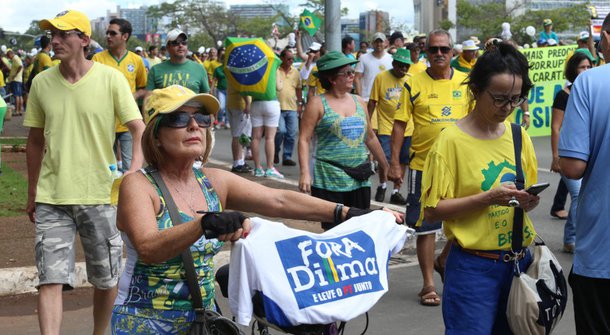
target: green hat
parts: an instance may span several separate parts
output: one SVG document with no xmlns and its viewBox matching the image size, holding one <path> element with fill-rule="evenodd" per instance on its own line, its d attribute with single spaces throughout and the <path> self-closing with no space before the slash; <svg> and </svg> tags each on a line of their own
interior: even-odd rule
<svg viewBox="0 0 610 335">
<path fill-rule="evenodd" d="M 319 59 L 316 63 L 318 71 L 326 71 L 357 63 L 360 61 L 353 59 L 346 57 L 342 52 L 336 51 L 331 51 Z"/>
<path fill-rule="evenodd" d="M 397 61 L 406 64 L 414 64 L 411 60 L 411 55 L 409 50 L 401 48 L 398 48 L 396 52 L 393 54 L 392 58 Z"/>
<path fill-rule="evenodd" d="M 578 52 L 585 54 L 590 60 L 591 62 L 595 62 L 596 59 L 595 58 L 592 53 L 591 53 L 589 49 L 585 48 L 579 48 L 575 50 L 575 53 Z"/>
<path fill-rule="evenodd" d="M 553 23 L 551 19 L 544 19 L 543 21 L 543 25 L 545 26 L 552 25 Z"/>
</svg>

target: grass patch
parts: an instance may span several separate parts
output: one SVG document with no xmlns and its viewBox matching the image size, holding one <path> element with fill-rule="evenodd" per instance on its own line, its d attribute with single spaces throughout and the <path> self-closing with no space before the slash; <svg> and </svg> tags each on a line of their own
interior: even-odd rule
<svg viewBox="0 0 610 335">
<path fill-rule="evenodd" d="M 25 145 L 27 141 L 27 138 L 0 138 L 0 145 Z"/>
<path fill-rule="evenodd" d="M 27 198 L 27 180 L 23 175 L 3 164 L 2 165 L 2 174 L 0 174 L 0 217 L 7 217 L 24 215 Z"/>
</svg>

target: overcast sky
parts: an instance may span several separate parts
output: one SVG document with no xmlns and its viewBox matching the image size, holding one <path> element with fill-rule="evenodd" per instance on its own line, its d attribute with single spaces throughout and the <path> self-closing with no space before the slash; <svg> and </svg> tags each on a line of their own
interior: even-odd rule
<svg viewBox="0 0 610 335">
<path fill-rule="evenodd" d="M 158 0 L 57 0 L 53 1 L 45 0 L 0 0 L 0 27 L 8 31 L 17 31 L 22 33 L 26 31 L 31 21 L 54 17 L 58 13 L 66 9 L 73 9 L 82 11 L 88 15 L 90 19 L 106 15 L 107 10 L 115 10 L 117 5 L 130 8 L 137 8 L 141 5 L 154 5 L 162 2 Z M 378 9 L 390 12 L 391 23 L 413 25 L 412 0 L 341 0 L 341 6 L 349 8 L 349 18 L 358 18 L 359 13 L 371 9 Z M 271 2 L 267 0 L 226 0 L 227 5 L 236 4 L 250 4 Z M 303 2 L 303 0 L 287 0 L 294 14 L 303 10 L 297 5 Z M 283 1 L 270 1 L 277 3 L 287 2 Z"/>
</svg>

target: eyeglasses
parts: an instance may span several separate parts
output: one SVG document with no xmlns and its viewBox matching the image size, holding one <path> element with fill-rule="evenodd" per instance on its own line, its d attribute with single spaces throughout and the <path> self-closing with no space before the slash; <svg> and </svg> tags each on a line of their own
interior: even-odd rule
<svg viewBox="0 0 610 335">
<path fill-rule="evenodd" d="M 188 44 L 187 40 L 173 40 L 175 41 L 170 41 L 170 45 L 173 46 L 183 45 L 184 46 L 188 45 Z"/>
<path fill-rule="evenodd" d="M 506 107 L 510 103 L 511 107 L 515 107 L 521 105 L 526 99 L 526 97 L 519 96 L 515 96 L 511 98 L 503 97 L 499 97 L 487 92 L 492 99 L 493 99 L 493 103 L 495 107 L 501 108 Z"/>
<path fill-rule="evenodd" d="M 432 54 L 437 54 L 439 51 L 443 54 L 447 54 L 452 50 L 450 47 L 444 46 L 431 46 L 426 50 Z"/>
<path fill-rule="evenodd" d="M 187 127 L 191 119 L 194 119 L 198 126 L 202 128 L 209 128 L 211 125 L 211 115 L 207 115 L 199 112 L 192 114 L 188 112 L 182 111 L 178 111 L 163 115 L 158 126 L 163 126 L 173 128 L 183 128 Z"/>
<path fill-rule="evenodd" d="M 339 72 L 335 75 L 339 76 L 355 76 L 356 71 L 352 69 L 344 71 L 340 72 Z"/>
<path fill-rule="evenodd" d="M 396 61 L 392 63 L 393 67 L 401 68 L 405 68 L 406 69 L 410 67 L 410 64 L 401 62 L 400 61 Z"/>
<path fill-rule="evenodd" d="M 75 30 L 62 31 L 60 30 L 56 30 L 52 31 L 47 31 L 46 34 L 49 39 L 51 39 L 57 36 L 61 38 L 62 39 L 66 39 L 71 35 L 76 35 L 80 37 L 81 37 L 83 33 L 79 31 Z"/>
<path fill-rule="evenodd" d="M 119 34 L 120 33 L 112 30 L 108 30 L 107 32 L 106 30 L 106 35 L 115 36 Z"/>
</svg>

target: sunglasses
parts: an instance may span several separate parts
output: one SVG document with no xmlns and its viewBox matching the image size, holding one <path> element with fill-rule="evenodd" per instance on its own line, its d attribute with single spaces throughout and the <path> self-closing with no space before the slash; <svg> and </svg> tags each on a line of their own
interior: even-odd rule
<svg viewBox="0 0 610 335">
<path fill-rule="evenodd" d="M 440 46 L 442 47 L 436 46 L 431 46 L 426 50 L 432 54 L 437 54 L 439 51 L 443 54 L 448 54 L 452 49 L 452 48 L 445 46 Z"/>
<path fill-rule="evenodd" d="M 176 46 L 181 45 L 185 46 L 189 44 L 188 43 L 187 40 L 173 40 L 175 41 L 171 41 L 170 44 L 172 46 Z"/>
<path fill-rule="evenodd" d="M 352 69 L 344 71 L 340 72 L 339 72 L 335 75 L 339 76 L 355 76 L 356 71 Z"/>
<path fill-rule="evenodd" d="M 194 119 L 198 126 L 202 128 L 210 128 L 212 121 L 211 115 L 204 114 L 201 112 L 197 112 L 193 114 L 183 111 L 176 111 L 171 113 L 162 115 L 162 117 L 159 123 L 160 128 L 162 126 L 173 128 L 183 128 L 187 127 L 191 119 Z"/>
<path fill-rule="evenodd" d="M 510 103 L 511 107 L 515 107 L 521 105 L 526 99 L 525 97 L 519 96 L 515 96 L 511 98 L 505 97 L 499 97 L 487 92 L 492 99 L 495 107 L 502 108 L 506 107 Z"/>
<path fill-rule="evenodd" d="M 108 30 L 107 32 L 106 30 L 106 35 L 115 36 L 119 34 L 118 32 L 110 30 Z"/>
<path fill-rule="evenodd" d="M 71 30 L 65 31 L 55 30 L 57 31 L 47 31 L 46 36 L 50 39 L 54 38 L 55 37 L 59 37 L 62 39 L 66 39 L 70 36 L 73 35 L 82 36 L 83 33 L 79 31 L 75 30 Z"/>
</svg>

